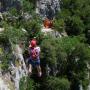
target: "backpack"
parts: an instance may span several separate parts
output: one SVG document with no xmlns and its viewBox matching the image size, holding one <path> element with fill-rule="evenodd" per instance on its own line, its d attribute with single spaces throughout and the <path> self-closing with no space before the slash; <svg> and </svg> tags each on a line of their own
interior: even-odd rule
<svg viewBox="0 0 90 90">
<path fill-rule="evenodd" d="M 36 49 L 35 48 L 31 48 L 31 57 L 33 60 L 37 59 L 38 55 L 38 53 Z"/>
</svg>

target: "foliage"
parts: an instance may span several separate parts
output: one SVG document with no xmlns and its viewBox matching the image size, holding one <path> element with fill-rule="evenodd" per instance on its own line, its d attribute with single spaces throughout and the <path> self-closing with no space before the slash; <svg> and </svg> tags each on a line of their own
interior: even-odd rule
<svg viewBox="0 0 90 90">
<path fill-rule="evenodd" d="M 44 65 L 44 69 L 47 63 L 48 64 L 50 69 L 51 69 L 51 70 L 50 74 L 52 72 L 52 73 L 56 73 L 56 76 L 59 76 L 64 77 L 64 76 L 68 78 L 72 84 L 71 83 L 72 88 L 71 86 L 72 90 L 74 88 L 76 88 L 72 86 L 74 85 L 78 85 L 76 86 L 77 88 L 79 84 L 82 84 L 80 83 L 85 81 L 85 83 L 87 82 L 88 83 L 88 82 L 87 78 L 86 80 L 88 71 L 87 64 L 88 62 L 89 64 L 90 56 L 90 51 L 88 47 L 88 45 L 83 44 L 79 38 L 77 37 L 70 37 L 66 38 L 68 37 L 64 38 L 66 37 L 62 38 L 54 39 L 49 38 L 48 40 L 48 38 L 42 41 L 41 47 L 42 51 L 41 56 L 42 68 Z M 84 84 L 84 87 L 87 87 L 88 84 L 86 84 Z M 54 69 L 56 71 L 53 71 L 53 67 Z M 56 72 L 57 71 L 59 72 Z M 54 74 L 51 74 L 52 75 Z"/>
<path fill-rule="evenodd" d="M 87 83 L 87 84 L 86 84 L 83 83 L 84 88 L 85 86 L 86 88 L 88 84 L 88 83 L 87 75 L 88 71 L 87 63 L 89 63 L 90 57 L 90 50 L 87 48 L 88 47 L 82 44 L 80 44 L 76 46 L 75 49 L 73 49 L 71 53 L 68 57 L 68 62 L 67 71 L 67 75 L 69 79 L 72 83 L 73 84 L 75 85 L 73 87 L 74 89 L 76 84 L 76 89 L 78 84 L 82 84 L 81 82 L 83 82 Z M 76 90 L 75 88 L 74 90 Z"/>
<path fill-rule="evenodd" d="M 24 12 L 32 13 L 33 11 L 33 7 L 34 7 L 33 3 L 32 3 L 28 0 L 22 0 L 22 8 Z"/>
<path fill-rule="evenodd" d="M 84 34 L 85 34 L 84 31 L 86 30 L 87 31 L 88 30 L 90 25 L 89 26 L 90 18 L 87 16 L 90 16 L 90 9 L 89 11 L 90 7 L 89 9 L 90 5 L 90 1 L 88 0 L 75 0 L 77 1 L 69 0 L 65 0 L 61 1 L 61 12 L 59 12 L 56 17 L 57 22 L 60 18 L 60 20 L 63 19 L 65 23 L 65 29 L 69 36 L 70 34 L 71 36 L 74 35 L 79 35 L 83 33 Z M 58 27 L 60 25 L 59 23 Z"/>
<path fill-rule="evenodd" d="M 30 80 L 30 77 L 23 77 L 20 81 L 20 90 L 34 90 L 35 88 L 34 82 L 31 78 Z"/>
<path fill-rule="evenodd" d="M 18 43 L 20 41 L 24 41 L 28 38 L 25 36 L 27 36 L 26 32 L 22 31 L 22 29 L 20 28 L 18 29 L 14 27 L 10 26 L 6 25 L 8 26 L 5 26 L 5 29 L 3 33 L 2 32 L 2 37 L 4 37 L 10 41 L 10 42 L 14 43 Z"/>
<path fill-rule="evenodd" d="M 83 21 L 79 18 L 81 17 L 75 16 L 71 17 L 69 20 L 68 18 L 68 23 L 65 25 L 67 26 L 66 31 L 69 33 L 67 34 L 74 35 L 72 34 L 77 35 L 79 35 L 84 32 L 82 31 L 85 31 Z"/>
<path fill-rule="evenodd" d="M 68 55 L 72 49 L 74 49 L 75 46 L 80 43 L 79 39 L 76 37 L 63 37 L 62 39 L 58 40 L 57 41 L 59 45 L 58 48 L 59 46 L 63 48 Z"/>
<path fill-rule="evenodd" d="M 57 30 L 59 32 L 63 32 L 65 27 L 64 22 L 64 20 L 62 19 L 58 19 L 60 20 L 54 20 L 54 24 L 53 25 L 56 31 Z"/>
<path fill-rule="evenodd" d="M 90 65 L 90 48 L 87 48 L 90 46 L 86 43 L 86 39 L 90 45 L 90 0 L 60 0 L 61 6 L 61 11 L 57 13 L 54 20 L 53 21 L 54 30 L 55 30 L 61 33 L 61 32 L 66 31 L 69 36 L 68 37 L 56 38 L 46 36 L 45 38 L 41 31 L 41 27 L 42 21 L 40 17 L 35 13 L 35 6 L 36 0 L 22 0 L 21 3 L 21 10 L 19 11 L 14 8 L 9 9 L 8 13 L 6 14 L 4 18 L 0 24 L 1 27 L 4 27 L 4 32 L 0 33 L 0 45 L 9 47 L 8 46 L 9 43 L 13 43 L 17 44 L 20 41 L 25 41 L 25 44 L 31 39 L 34 37 L 37 39 L 40 45 L 41 49 L 41 64 L 43 73 L 43 76 L 44 77 L 39 80 L 40 82 L 41 87 L 42 86 L 44 90 L 78 90 L 80 84 L 84 86 L 82 87 L 86 90 L 89 83 L 89 81 L 87 77 L 88 70 L 87 63 L 89 63 Z M 23 77 L 20 81 L 20 90 L 38 90 L 36 81 L 34 83 L 34 79 L 32 79 L 29 77 Z M 1 54 L 2 54 L 2 64 L 0 65 L 3 70 L 6 71 L 8 70 L 9 64 L 9 60 L 11 60 L 11 57 L 10 52 L 6 53 L 2 53 L 0 52 L 0 60 L 1 58 Z M 46 74 L 46 68 L 47 64 L 50 69 L 49 76 L 48 78 L 48 75 L 45 75 L 44 74 Z M 24 18 L 24 15 L 25 13 L 29 15 L 30 17 L 28 20 Z M 22 31 L 22 28 L 26 30 L 26 32 Z M 28 48 L 28 45 L 25 47 Z M 50 77 L 52 76 L 54 76 L 55 77 Z M 44 80 L 40 80 L 42 79 L 44 79 Z M 43 85 L 41 84 L 44 83 Z M 55 72 L 55 76 L 54 74 Z"/>
<path fill-rule="evenodd" d="M 61 78 L 51 77 L 47 79 L 45 83 L 46 83 L 46 86 L 44 90 L 70 90 L 70 83 L 67 79 L 63 78 L 59 79 Z"/>
<path fill-rule="evenodd" d="M 13 7 L 14 8 L 10 8 L 9 10 L 9 14 L 12 16 L 19 16 L 20 12 L 19 13 L 17 9 Z"/>
<path fill-rule="evenodd" d="M 27 23 L 27 20 L 24 24 L 24 27 L 28 33 L 28 37 L 30 38 L 37 37 L 39 35 L 41 26 L 40 27 L 40 22 L 39 24 L 36 20 L 33 20 L 29 21 Z"/>
<path fill-rule="evenodd" d="M 57 71 L 58 71 L 58 75 L 64 76 L 66 74 L 67 62 L 67 55 L 71 52 L 75 45 L 76 44 L 80 43 L 79 42 L 78 39 L 74 38 L 68 38 L 70 37 L 66 38 L 63 38 L 53 39 L 49 37 L 49 38 L 46 39 L 42 41 L 41 46 L 41 51 L 42 49 L 41 55 L 41 59 L 42 67 L 44 67 L 45 68 L 47 64 L 48 64 L 51 69 L 52 74 L 53 73 Z M 55 69 L 54 71 L 52 70 Z M 57 70 L 56 68 L 57 66 Z M 46 72 L 46 69 L 45 70 Z"/>
<path fill-rule="evenodd" d="M 3 49 L 4 48 L 0 47 L 0 56 L 3 55 L 4 51 L 3 53 Z"/>
<path fill-rule="evenodd" d="M 8 70 L 9 66 L 9 63 L 11 56 L 10 54 L 6 54 L 2 56 L 1 59 L 1 68 L 4 72 Z"/>
<path fill-rule="evenodd" d="M 52 65 L 53 66 L 56 62 L 56 56 L 55 47 L 51 44 L 51 40 L 44 40 L 41 45 L 42 51 L 43 58 L 42 56 L 43 60 L 45 60 L 46 63 L 47 61 L 47 63 Z"/>
<path fill-rule="evenodd" d="M 90 45 L 90 31 L 89 29 L 86 33 L 87 41 Z"/>
</svg>

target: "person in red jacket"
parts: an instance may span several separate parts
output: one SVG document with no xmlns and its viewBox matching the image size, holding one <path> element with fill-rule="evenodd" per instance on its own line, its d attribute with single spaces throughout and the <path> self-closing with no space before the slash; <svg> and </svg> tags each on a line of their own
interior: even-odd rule
<svg viewBox="0 0 90 90">
<path fill-rule="evenodd" d="M 36 39 L 32 39 L 34 40 L 31 40 L 29 47 L 29 51 L 28 49 L 30 57 L 29 60 L 29 71 L 30 75 L 32 72 L 32 68 L 35 67 L 36 67 L 38 72 L 38 76 L 41 77 L 42 73 L 40 65 L 40 48 L 41 47 L 37 46 L 37 42 Z"/>
<path fill-rule="evenodd" d="M 52 28 L 53 24 L 52 20 L 49 20 L 47 17 L 44 21 L 44 27 L 47 28 Z"/>
</svg>

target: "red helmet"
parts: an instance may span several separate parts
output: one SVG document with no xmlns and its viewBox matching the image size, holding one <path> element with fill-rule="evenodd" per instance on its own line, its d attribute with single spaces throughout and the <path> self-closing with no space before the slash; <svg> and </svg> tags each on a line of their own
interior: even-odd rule
<svg viewBox="0 0 90 90">
<path fill-rule="evenodd" d="M 32 40 L 31 43 L 31 47 L 35 47 L 37 44 L 36 40 Z"/>
</svg>

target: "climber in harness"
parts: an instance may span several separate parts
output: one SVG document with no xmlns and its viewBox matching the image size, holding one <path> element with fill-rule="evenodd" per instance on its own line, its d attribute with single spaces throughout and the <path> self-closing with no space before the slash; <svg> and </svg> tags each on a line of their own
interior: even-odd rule
<svg viewBox="0 0 90 90">
<path fill-rule="evenodd" d="M 32 68 L 36 67 L 38 72 L 38 76 L 41 77 L 42 73 L 40 65 L 40 48 L 41 47 L 37 46 L 37 42 L 36 39 L 32 39 L 34 40 L 31 40 L 28 51 L 29 51 L 30 58 L 29 59 L 29 63 L 28 61 L 29 65 L 29 74 L 33 73 L 32 72 Z"/>
</svg>

